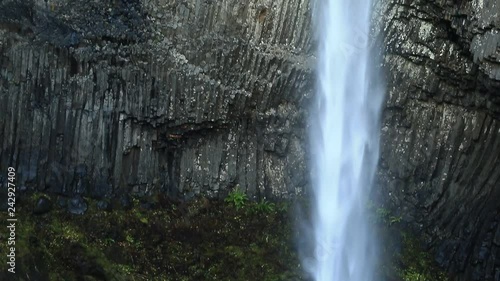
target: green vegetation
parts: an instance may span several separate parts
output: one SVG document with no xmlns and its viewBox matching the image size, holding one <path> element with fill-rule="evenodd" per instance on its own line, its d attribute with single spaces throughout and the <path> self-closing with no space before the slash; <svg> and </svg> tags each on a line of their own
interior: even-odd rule
<svg viewBox="0 0 500 281">
<path fill-rule="evenodd" d="M 372 218 L 372 222 L 376 223 L 377 224 L 384 224 L 390 226 L 394 224 L 399 223 L 402 221 L 403 217 L 400 215 L 394 215 L 390 210 L 386 208 L 381 206 L 377 207 L 373 202 L 369 202 L 367 206 L 367 211 L 371 214 Z"/>
<path fill-rule="evenodd" d="M 245 209 L 246 212 L 254 213 L 252 214 L 257 215 L 263 215 L 278 212 L 287 212 L 289 205 L 283 203 L 278 206 L 274 203 L 268 201 L 262 198 L 261 201 L 257 202 L 250 201 L 245 193 L 239 189 L 238 185 L 234 190 L 230 192 L 226 198 L 224 199 L 225 203 L 229 204 L 238 210 Z"/>
<path fill-rule="evenodd" d="M 390 225 L 389 226 L 394 224 L 396 223 L 400 223 L 402 220 L 402 216 L 398 215 L 400 216 L 392 215 L 392 213 L 390 211 L 384 208 L 377 208 L 376 211 L 377 219 L 379 223 L 382 223 Z"/>
<path fill-rule="evenodd" d="M 235 201 L 227 202 L 199 198 L 187 203 L 158 200 L 157 209 L 142 209 L 140 200 L 134 200 L 134 207 L 129 210 L 114 210 L 109 212 L 97 209 L 94 201 L 89 200 L 89 210 L 84 216 L 74 216 L 57 207 L 45 215 L 33 215 L 31 212 L 35 197 L 25 200 L 25 204 L 19 207 L 18 219 L 22 223 L 17 230 L 18 240 L 17 272 L 21 275 L 40 276 L 39 280 L 102 280 L 117 281 L 140 280 L 219 280 L 236 281 L 259 280 L 267 281 L 290 280 L 303 280 L 293 241 L 293 222 L 285 208 L 275 208 L 275 204 L 264 201 L 257 203 L 248 201 L 241 193 L 233 193 Z M 0 254 L 5 256 L 6 248 L 0 246 Z M 0 219 L 6 220 L 6 213 L 0 213 Z M 0 239 L 5 240 L 5 234 L 1 233 Z M 4 276 L 0 275 L 0 280 L 4 280 Z"/>
<path fill-rule="evenodd" d="M 448 280 L 442 270 L 436 265 L 431 254 L 423 249 L 418 236 L 409 234 L 414 232 L 408 230 L 403 222 L 403 218 L 402 214 L 396 213 L 388 208 L 378 205 L 371 201 L 369 201 L 366 208 L 373 226 L 378 234 L 382 246 L 381 251 L 381 263 L 378 269 L 379 280 L 410 281 L 444 281 Z"/>
<path fill-rule="evenodd" d="M 248 197 L 247 196 L 244 192 L 239 189 L 238 185 L 234 190 L 230 192 L 224 201 L 229 204 L 233 205 L 237 210 L 240 209 L 245 206 L 246 202 L 248 201 Z"/>
<path fill-rule="evenodd" d="M 254 210 L 255 208 L 256 212 L 265 214 L 266 213 L 271 213 L 275 211 L 276 209 L 276 205 L 273 203 L 266 201 L 263 198 L 259 203 L 255 203 Z"/>
<path fill-rule="evenodd" d="M 84 216 L 74 216 L 57 207 L 45 215 L 32 215 L 32 208 L 39 194 L 26 198 L 23 204 L 18 206 L 18 224 L 16 228 L 16 271 L 21 275 L 38 276 L 38 280 L 81 280 L 94 281 L 101 280 L 118 281 L 141 280 L 210 280 L 245 281 L 249 280 L 280 281 L 305 280 L 294 244 L 295 216 L 290 216 L 290 202 L 251 201 L 238 188 L 221 201 L 198 198 L 190 202 L 176 202 L 160 197 L 156 198 L 156 208 L 151 209 L 143 208 L 139 199 L 132 200 L 134 207 L 128 210 L 116 209 L 112 211 L 97 210 L 95 201 L 88 199 L 89 209 Z M 433 264 L 431 255 L 422 250 L 416 238 L 402 231 L 401 216 L 394 216 L 388 209 L 372 207 L 376 232 L 380 233 L 386 262 L 380 266 L 380 280 L 403 281 L 445 281 L 445 275 Z M 0 255 L 6 256 L 7 247 L 0 247 Z M 6 241 L 6 232 L 0 232 L 0 239 Z M 6 221 L 6 214 L 1 212 L 0 219 Z M 9 279 L 0 272 L 0 280 Z"/>
<path fill-rule="evenodd" d="M 418 240 L 414 237 L 406 232 L 402 232 L 403 250 L 399 257 L 401 265 L 398 273 L 403 281 L 443 281 L 447 280 L 445 273 L 435 265 L 432 258 L 429 253 L 423 250 L 422 249 Z"/>
</svg>

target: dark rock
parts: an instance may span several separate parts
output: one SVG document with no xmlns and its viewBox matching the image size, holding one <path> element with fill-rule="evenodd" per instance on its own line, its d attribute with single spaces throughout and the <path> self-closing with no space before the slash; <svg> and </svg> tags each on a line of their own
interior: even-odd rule
<svg viewBox="0 0 500 281">
<path fill-rule="evenodd" d="M 100 200 L 98 201 L 97 201 L 96 205 L 98 209 L 106 211 L 110 211 L 112 210 L 112 206 L 111 205 L 108 201 L 104 200 Z"/>
<path fill-rule="evenodd" d="M 125 210 L 129 210 L 133 208 L 134 207 L 133 202 L 130 196 L 126 194 L 122 194 L 119 199 L 119 203 L 121 208 L 122 208 Z"/>
<path fill-rule="evenodd" d="M 47 213 L 52 210 L 52 203 L 50 199 L 44 196 L 41 196 L 36 202 L 33 211 L 33 213 L 38 215 Z"/>
<path fill-rule="evenodd" d="M 57 205 L 61 208 L 63 208 L 63 209 L 67 207 L 68 203 L 67 202 L 68 200 L 66 198 L 62 197 L 58 197 L 57 201 Z"/>
<path fill-rule="evenodd" d="M 69 200 L 68 199 L 68 204 L 67 208 L 70 213 L 76 215 L 83 215 L 87 210 L 88 206 L 86 201 L 81 196 L 77 196 L 73 198 Z"/>
<path fill-rule="evenodd" d="M 147 210 L 151 210 L 157 207 L 156 206 L 154 203 L 150 202 L 141 202 L 140 207 L 143 209 Z"/>
<path fill-rule="evenodd" d="M 107 182 L 107 176 L 100 175 L 95 181 L 94 186 L 90 187 L 88 191 L 91 198 L 97 199 L 101 199 L 107 196 L 107 195 L 111 195 L 113 190 L 112 185 Z"/>
<path fill-rule="evenodd" d="M 304 123 L 306 112 L 301 107 L 311 97 L 313 81 L 311 77 L 313 62 L 310 45 L 309 20 L 291 22 L 282 29 L 278 42 L 272 38 L 274 13 L 266 16 L 266 21 L 260 22 L 242 12 L 246 9 L 256 14 L 262 9 L 233 0 L 196 2 L 197 18 L 193 24 L 191 6 L 180 3 L 173 9 L 145 5 L 145 1 L 58 1 L 52 11 L 30 2 L 5 0 L 0 8 L 0 21 L 12 22 L 31 30 L 30 34 L 20 35 L 14 30 L 0 33 L 2 61 L 11 75 L 2 75 L 0 80 L 1 128 L 17 136 L 23 134 L 22 128 L 35 128 L 31 146 L 3 140 L 0 151 L 2 166 L 21 147 L 18 167 L 30 171 L 30 178 L 39 180 L 36 186 L 70 197 L 79 194 L 95 198 L 114 197 L 132 188 L 133 195 L 150 195 L 157 193 L 218 196 L 220 192 L 237 183 L 253 197 L 271 194 L 276 197 L 287 197 L 303 190 L 307 183 L 301 175 L 296 183 L 290 176 L 308 172 L 298 172 L 296 167 L 305 167 L 305 146 L 297 146 L 301 149 L 290 165 L 283 157 L 295 153 L 290 144 L 304 141 Z M 20 108 L 29 108 L 24 116 L 14 113 L 15 109 L 6 107 L 20 92 L 20 88 L 27 89 L 30 94 L 21 100 Z M 279 8 L 278 14 L 284 14 L 284 18 L 294 18 L 299 14 L 307 14 L 310 7 L 293 0 L 298 9 Z M 227 15 L 228 22 L 216 20 L 213 25 L 200 24 L 214 21 L 209 18 L 220 10 L 220 5 L 240 7 Z M 63 96 L 70 107 L 56 108 Z M 11 116 L 19 116 L 16 126 L 11 128 Z M 48 159 L 45 165 L 32 165 L 41 159 Z M 15 9 L 20 10 L 18 17 L 6 12 Z M 179 17 L 179 22 L 165 20 Z M 267 145 L 271 149 L 264 149 L 264 135 Z M 49 122 L 56 127 L 43 126 Z M 154 18 L 161 13 L 163 19 Z"/>
<path fill-rule="evenodd" d="M 498 211 L 500 165 L 500 75 L 500 49 L 495 47 L 500 41 L 491 31 L 500 29 L 500 20 L 491 15 L 500 10 L 500 1 L 473 2 L 467 1 L 421 1 L 405 2 L 389 0 L 378 1 L 373 18 L 375 23 L 374 29 L 379 31 L 383 39 L 384 53 L 383 64 L 387 72 L 387 101 L 382 122 L 381 155 L 379 178 L 380 193 L 395 210 L 404 210 L 405 217 L 413 218 L 411 222 L 428 240 L 436 259 L 442 267 L 464 280 L 471 280 L 494 275 L 493 261 L 500 259 L 492 242 L 496 229 L 491 230 L 492 223 L 500 218 Z"/>
<path fill-rule="evenodd" d="M 83 178 L 87 176 L 87 170 L 88 170 L 86 165 L 82 164 L 78 164 L 75 168 L 75 176 L 80 179 L 81 178 Z"/>
<path fill-rule="evenodd" d="M 5 212 L 8 210 L 9 206 L 7 200 L 2 200 L 0 203 L 0 211 Z"/>
<path fill-rule="evenodd" d="M 455 253 L 460 242 L 451 240 L 447 240 L 446 242 L 442 243 L 438 249 L 437 248 L 435 259 L 440 265 L 447 267 L 449 266 L 452 260 L 452 255 L 451 257 L 450 253 Z"/>
</svg>

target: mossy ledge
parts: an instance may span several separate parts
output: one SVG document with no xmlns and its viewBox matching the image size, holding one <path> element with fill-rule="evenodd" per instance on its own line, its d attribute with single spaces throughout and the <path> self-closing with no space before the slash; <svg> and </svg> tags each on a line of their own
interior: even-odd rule
<svg viewBox="0 0 500 281">
<path fill-rule="evenodd" d="M 16 271 L 14 280 L 12 274 L 7 272 L 6 263 L 2 263 L 0 280 L 78 281 L 179 280 L 226 280 L 237 281 L 260 280 L 266 281 L 293 280 L 306 280 L 294 243 L 296 217 L 291 203 L 252 202 L 245 199 L 243 204 L 235 205 L 230 198 L 237 198 L 236 193 L 223 200 L 209 200 L 205 198 L 197 198 L 188 202 L 181 202 L 162 197 L 132 200 L 133 207 L 128 209 L 114 208 L 111 212 L 97 208 L 97 201 L 85 198 L 89 205 L 88 211 L 83 215 L 71 215 L 64 208 L 56 207 L 41 216 L 33 214 L 34 206 L 41 195 L 37 193 L 24 197 L 17 207 L 16 240 Z M 392 263 L 383 267 L 382 280 L 421 281 L 446 279 L 437 279 L 428 255 L 416 246 L 407 235 L 403 235 L 405 243 Z M 385 224 L 383 219 L 376 219 L 376 223 L 382 232 L 396 229 L 398 223 Z M 0 256 L 7 257 L 7 247 L 0 247 Z M 1 231 L 0 236 L 1 241 L 7 241 L 6 231 Z M 6 222 L 7 214 L 1 211 L 0 219 Z M 50 200 L 55 203 L 58 199 L 53 195 Z"/>
</svg>

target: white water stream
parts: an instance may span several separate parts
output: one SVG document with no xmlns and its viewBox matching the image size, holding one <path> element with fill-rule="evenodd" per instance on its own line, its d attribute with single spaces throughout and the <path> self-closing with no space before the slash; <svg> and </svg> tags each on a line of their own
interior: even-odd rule
<svg viewBox="0 0 500 281">
<path fill-rule="evenodd" d="M 369 34 L 372 4 L 370 0 L 317 0 L 317 24 L 319 37 L 317 102 L 313 108 L 314 120 L 310 130 L 313 156 L 313 170 L 312 183 L 314 187 L 313 217 L 314 257 L 311 261 L 303 264 L 316 281 L 365 281 L 374 280 L 375 252 L 377 241 L 372 232 L 366 217 L 367 202 L 378 159 L 379 141 L 379 120 L 384 92 L 377 85 L 383 84 L 375 79 L 374 67 L 373 48 L 369 48 Z"/>
</svg>

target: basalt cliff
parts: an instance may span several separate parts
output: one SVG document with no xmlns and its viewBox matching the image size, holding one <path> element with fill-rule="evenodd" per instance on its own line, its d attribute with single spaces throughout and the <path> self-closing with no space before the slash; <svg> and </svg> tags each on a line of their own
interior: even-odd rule
<svg viewBox="0 0 500 281">
<path fill-rule="evenodd" d="M 0 168 L 5 172 L 9 166 L 17 168 L 19 192 L 37 190 L 70 198 L 81 196 L 99 199 L 125 195 L 144 196 L 159 193 L 186 199 L 199 195 L 222 198 L 237 186 L 252 198 L 292 198 L 307 193 L 309 179 L 307 134 L 309 105 L 314 94 L 315 44 L 313 2 L 306 0 L 221 0 L 114 0 L 100 1 L 34 0 L 30 1 L 4 0 L 0 4 Z M 352 35 L 368 38 L 382 48 L 381 70 L 386 80 L 386 102 L 381 125 L 382 147 L 375 193 L 413 229 L 423 235 L 437 262 L 458 280 L 500 280 L 500 0 L 448 1 L 412 1 L 382 0 L 374 5 L 373 34 Z M 6 175 L 0 175 L 0 182 L 6 183 Z"/>
</svg>

